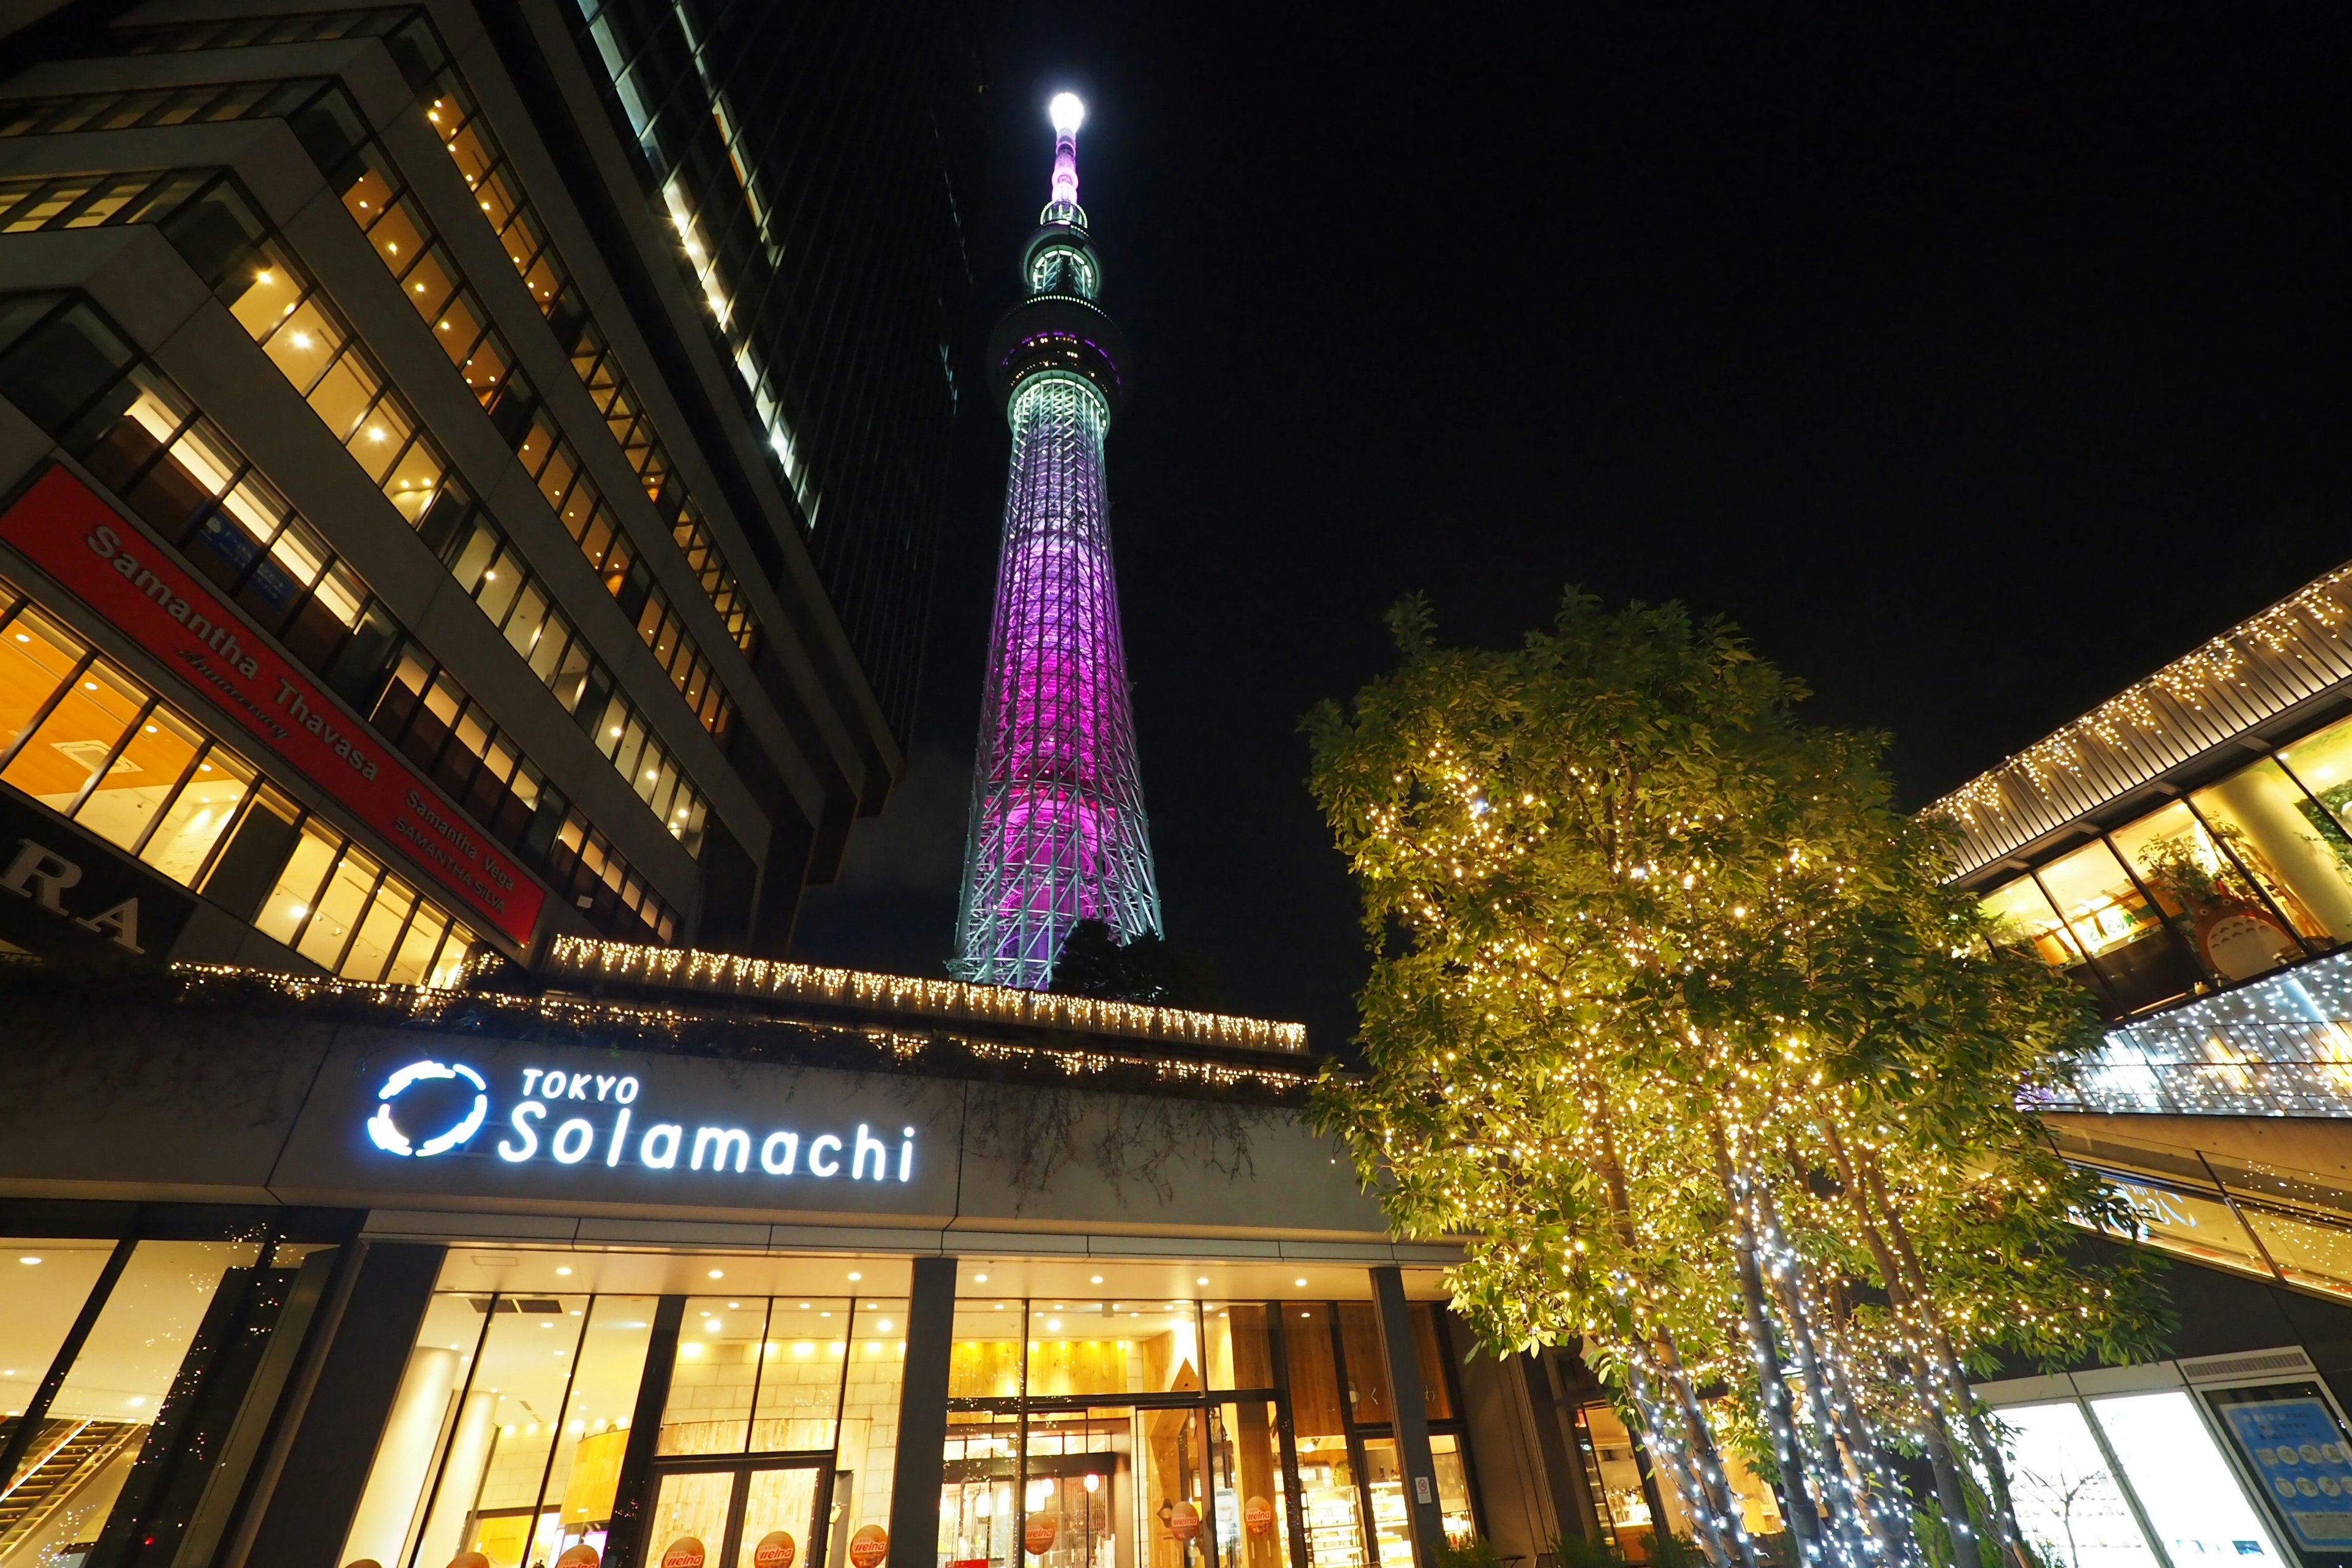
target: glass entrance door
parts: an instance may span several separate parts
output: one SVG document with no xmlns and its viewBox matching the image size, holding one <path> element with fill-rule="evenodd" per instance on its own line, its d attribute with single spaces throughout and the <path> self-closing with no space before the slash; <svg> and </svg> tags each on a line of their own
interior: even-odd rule
<svg viewBox="0 0 2352 1568">
<path fill-rule="evenodd" d="M 657 1473 L 655 1503 L 649 1513 L 642 1561 L 649 1568 L 810 1568 L 824 1561 L 824 1512 L 832 1477 L 823 1462 L 759 1462 L 667 1468 Z"/>
</svg>

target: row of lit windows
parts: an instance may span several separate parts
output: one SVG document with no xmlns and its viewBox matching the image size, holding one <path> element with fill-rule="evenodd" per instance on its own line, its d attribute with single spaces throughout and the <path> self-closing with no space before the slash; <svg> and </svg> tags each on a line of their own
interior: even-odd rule
<svg viewBox="0 0 2352 1568">
<path fill-rule="evenodd" d="M 507 170 L 494 138 L 446 65 L 444 55 L 415 12 L 404 9 L 307 17 L 176 25 L 141 32 L 133 40 L 133 52 L 209 48 L 294 39 L 396 35 L 396 45 L 430 57 L 420 68 L 436 73 L 425 111 L 533 297 L 557 330 L 571 362 L 727 628 L 747 657 L 757 649 L 757 616 L 699 508 L 674 479 L 668 458 L 610 347 L 583 306 L 548 242 L 546 228 Z M 239 118 L 243 112 L 286 112 L 289 103 L 314 98 L 315 84 L 303 84 L 302 93 L 278 95 L 270 110 L 257 110 L 259 89 L 252 87 L 215 105 L 209 118 Z M 362 188 L 371 179 L 383 183 L 390 166 L 378 158 L 344 199 L 366 227 L 365 210 L 388 214 L 394 201 L 388 182 L 372 198 Z M 467 365 L 453 342 L 444 342 L 485 402 L 490 369 Z M 78 125 L 37 123 L 27 129 L 71 129 Z M 500 353 L 502 367 L 511 367 L 511 355 Z"/>
<path fill-rule="evenodd" d="M 466 927 L 258 776 L 251 766 L 0 578 L 0 779 L 182 885 L 203 891 L 321 967 L 350 979 L 436 984 L 453 984 L 476 937 Z"/>
<path fill-rule="evenodd" d="M 2083 977 L 2116 1017 L 2242 980 L 2352 942 L 2352 721 L 2347 720 L 2200 788 L 1987 892 L 1983 902 L 2006 940 Z"/>
<path fill-rule="evenodd" d="M 648 497 L 654 501 L 730 635 L 747 656 L 755 652 L 759 632 L 756 616 L 699 508 L 677 479 L 667 455 L 626 375 L 552 248 L 546 226 L 516 180 L 493 134 L 423 22 L 405 34 L 410 47 L 430 58 L 418 75 L 426 117 L 551 327 Z"/>
<path fill-rule="evenodd" d="M 667 748 L 652 736 L 651 726 L 604 670 L 515 549 L 478 508 L 467 508 L 466 523 L 446 541 L 436 540 L 420 504 L 402 510 L 436 547 L 467 592 L 589 734 L 591 739 L 675 837 L 684 838 L 704 816 L 705 803 Z M 236 315 L 297 388 L 328 386 L 346 366 L 355 385 L 373 382 L 373 409 L 389 408 L 414 423 L 404 400 L 373 368 L 353 334 L 320 292 L 280 253 L 263 267 L 237 258 L 215 285 Z M 372 422 L 355 433 L 355 439 L 378 437 Z M 592 691 L 603 694 L 601 704 L 584 700 Z M 325 371 L 314 367 L 320 358 L 333 362 Z"/>
<path fill-rule="evenodd" d="M 669 458 L 610 345 L 572 287 L 530 204 L 510 175 L 488 128 L 450 71 L 441 71 L 425 110 L 517 268 L 539 300 L 578 374 L 656 507 L 667 520 L 674 538 L 730 635 L 747 656 L 756 650 L 759 629 L 756 615 L 699 508 L 675 477 Z"/>
<path fill-rule="evenodd" d="M 514 372 L 514 356 L 416 204 L 395 182 L 393 165 L 380 146 L 370 139 L 329 178 L 408 300 L 516 450 L 554 510 L 706 729 L 722 737 L 732 721 L 732 704 L 648 568 L 635 563 L 609 506 L 525 378 Z M 628 420 L 614 434 L 626 441 Z M 659 474 L 647 476 L 657 493 Z M 342 104 L 356 127 L 357 113 Z"/>
<path fill-rule="evenodd" d="M 723 249 L 706 237 L 689 186 L 654 129 L 658 113 L 606 8 L 596 0 L 581 0 L 580 9 L 586 30 L 648 162 L 659 177 L 663 207 L 678 237 L 680 256 L 691 272 L 749 394 L 780 472 L 799 500 L 809 529 L 814 530 L 821 498 L 775 392 L 775 382 L 750 330 L 751 317 L 739 310 L 741 280 L 730 281 Z M 667 19 L 676 23 L 695 71 L 703 113 L 697 120 L 719 137 L 725 165 L 744 196 L 747 215 L 763 234 L 769 224 L 755 176 L 706 62 L 686 5 L 670 6 Z M 779 258 L 772 242 L 763 244 L 770 269 Z"/>
<path fill-rule="evenodd" d="M 225 178 L 215 179 L 169 219 L 149 204 L 147 209 L 228 304 L 231 310 L 415 526 L 445 479 L 447 467 L 409 408 L 340 317 L 280 250 L 272 246 L 268 265 L 255 266 L 249 256 L 267 243 L 253 208 Z M 674 837 L 698 837 L 708 804 L 661 743 L 651 739 L 651 727 L 597 662 L 602 679 L 551 689 L 637 795 L 654 808 Z M 308 145 L 349 147 L 351 111 L 340 89 L 311 82 L 291 104 L 292 125 Z M 698 721 L 723 720 L 731 710 L 698 656 L 689 649 L 681 665 L 695 688 Z M 566 619 L 550 605 L 543 620 L 564 634 L 557 647 L 568 651 L 578 643 Z M 640 606 L 641 634 L 659 638 L 674 619 L 656 612 L 647 623 Z M 598 713 L 580 700 L 590 690 L 601 695 L 609 712 Z M 565 661 L 554 655 L 533 661 L 535 670 L 560 669 Z"/>
<path fill-rule="evenodd" d="M 144 361 L 88 306 L 45 296 L 18 296 L 0 303 L 0 392 L 35 419 L 269 633 L 435 776 L 526 864 L 542 869 L 606 932 L 674 939 L 679 921 L 477 707 L 457 700 L 473 718 L 443 736 L 422 734 L 385 675 L 394 668 L 425 669 L 413 689 L 451 689 L 387 607 L 181 391 Z M 451 489 L 425 521 L 431 532 L 445 516 L 464 519 L 472 510 Z M 687 824 L 689 848 L 703 826 L 698 816 Z"/>
</svg>

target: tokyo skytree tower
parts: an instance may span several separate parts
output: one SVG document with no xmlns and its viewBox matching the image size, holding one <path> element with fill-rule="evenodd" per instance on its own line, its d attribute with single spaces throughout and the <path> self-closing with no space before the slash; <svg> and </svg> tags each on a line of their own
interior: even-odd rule
<svg viewBox="0 0 2352 1568">
<path fill-rule="evenodd" d="M 1000 321 L 988 349 L 992 380 L 1013 432 L 1002 546 L 953 973 L 971 982 L 1043 989 L 1071 929 L 1086 919 L 1106 921 L 1121 942 L 1160 930 L 1160 912 L 1141 789 L 1107 515 L 1103 442 L 1122 397 L 1129 354 L 1120 331 L 1095 302 L 1101 275 L 1076 194 L 1076 136 L 1085 108 L 1066 92 L 1049 107 L 1056 139 L 1050 199 L 1023 259 L 1028 299 Z"/>
</svg>

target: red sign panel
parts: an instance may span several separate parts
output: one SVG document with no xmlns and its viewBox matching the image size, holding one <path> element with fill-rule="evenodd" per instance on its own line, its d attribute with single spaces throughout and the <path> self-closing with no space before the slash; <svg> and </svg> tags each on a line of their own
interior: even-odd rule
<svg viewBox="0 0 2352 1568">
<path fill-rule="evenodd" d="M 247 734 L 391 840 L 462 907 L 522 945 L 528 944 L 546 893 L 471 826 L 439 791 L 354 721 L 303 671 L 268 647 L 240 613 L 228 607 L 67 469 L 54 466 L 0 521 L 0 537 L 65 585 L 118 629 L 165 661 Z"/>
</svg>

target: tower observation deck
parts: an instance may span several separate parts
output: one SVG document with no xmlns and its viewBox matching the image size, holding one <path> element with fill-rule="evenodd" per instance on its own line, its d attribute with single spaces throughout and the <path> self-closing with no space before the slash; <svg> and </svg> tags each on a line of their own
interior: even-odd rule
<svg viewBox="0 0 2352 1568">
<path fill-rule="evenodd" d="M 982 705 L 954 973 L 969 981 L 1038 989 L 1046 985 L 1065 939 L 1082 920 L 1104 921 L 1121 942 L 1160 931 L 1160 912 L 1141 788 L 1108 521 L 1103 443 L 1125 392 L 1130 357 L 1119 329 L 1097 303 L 1101 272 L 1078 199 L 1075 139 L 1085 111 L 1076 97 L 1063 93 L 1050 106 L 1056 143 L 1050 199 L 1023 258 L 1027 299 L 1000 321 L 988 347 L 992 382 L 1013 433 L 990 650 Z"/>
</svg>

